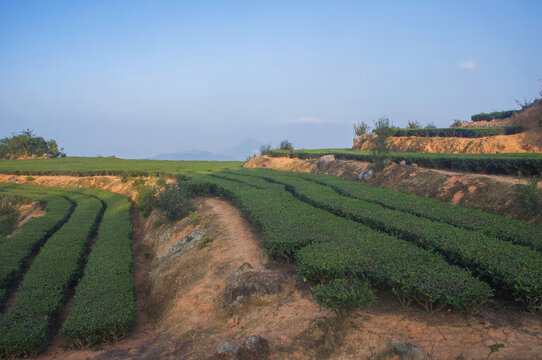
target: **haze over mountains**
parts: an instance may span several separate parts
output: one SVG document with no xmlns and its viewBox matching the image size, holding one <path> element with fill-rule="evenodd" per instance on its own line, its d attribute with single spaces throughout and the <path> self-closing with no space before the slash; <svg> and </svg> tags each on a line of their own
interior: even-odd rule
<svg viewBox="0 0 542 360">
<path fill-rule="evenodd" d="M 220 152 L 221 153 L 214 153 L 207 151 L 194 148 L 192 149 L 169 153 L 164 153 L 148 158 L 152 160 L 189 160 L 196 161 L 194 160 L 215 161 L 244 161 L 248 155 L 259 154 L 259 149 L 262 143 L 255 139 L 250 138 L 233 147 Z"/>
</svg>

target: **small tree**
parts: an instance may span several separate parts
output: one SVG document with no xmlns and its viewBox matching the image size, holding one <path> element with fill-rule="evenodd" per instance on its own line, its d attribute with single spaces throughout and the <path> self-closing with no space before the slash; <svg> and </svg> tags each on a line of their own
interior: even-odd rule
<svg viewBox="0 0 542 360">
<path fill-rule="evenodd" d="M 419 121 L 415 120 L 413 121 L 409 121 L 407 127 L 407 129 L 420 129 L 422 128 L 422 124 Z"/>
<path fill-rule="evenodd" d="M 378 136 L 373 137 L 372 142 L 372 147 L 373 161 L 374 165 L 373 167 L 375 171 L 379 171 L 383 169 L 388 161 L 388 156 L 389 150 L 387 142 L 388 138 L 393 135 L 394 131 L 387 117 L 380 117 L 375 123 L 372 133 Z"/>
<path fill-rule="evenodd" d="M 462 123 L 462 121 L 458 119 L 454 119 L 454 120 L 451 126 L 449 127 L 461 127 Z"/>
<path fill-rule="evenodd" d="M 292 143 L 287 140 L 282 140 L 279 146 L 279 149 L 282 150 L 294 150 L 294 147 Z"/>
<path fill-rule="evenodd" d="M 368 134 L 370 129 L 369 125 L 362 121 L 362 122 L 355 123 L 353 124 L 354 132 L 356 136 L 363 136 Z"/>
<path fill-rule="evenodd" d="M 425 127 L 425 129 L 435 129 L 436 127 L 436 126 L 433 122 L 429 122 Z"/>
</svg>

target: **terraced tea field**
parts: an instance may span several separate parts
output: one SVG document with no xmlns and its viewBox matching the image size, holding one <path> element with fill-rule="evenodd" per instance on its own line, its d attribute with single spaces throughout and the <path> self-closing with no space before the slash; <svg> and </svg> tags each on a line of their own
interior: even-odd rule
<svg viewBox="0 0 542 360">
<path fill-rule="evenodd" d="M 368 186 L 334 177 L 311 174 L 288 173 L 262 169 L 245 169 L 236 171 L 224 171 L 188 182 L 199 193 L 215 193 L 232 200 L 241 208 L 249 219 L 261 227 L 265 247 L 270 254 L 296 262 L 300 275 L 315 283 L 327 283 L 337 279 L 369 280 L 375 288 L 384 287 L 391 289 L 404 304 L 415 301 L 429 311 L 446 307 L 472 311 L 494 296 L 520 302 L 530 311 L 540 311 L 542 303 L 542 227 L 531 223 L 459 207 L 437 201 Z"/>
<path fill-rule="evenodd" d="M 0 196 L 43 202 L 48 214 L 25 224 L 13 236 L 4 238 L 0 244 L 0 306 L 10 294 L 15 292 L 15 299 L 0 317 L 0 356 L 23 356 L 35 354 L 43 350 L 49 342 L 54 328 L 59 325 L 64 338 L 70 343 L 80 346 L 113 339 L 125 334 L 133 325 L 136 313 L 134 292 L 131 273 L 132 267 L 130 204 L 127 199 L 119 195 L 94 189 L 44 188 L 26 185 L 0 184 Z M 56 324 L 59 314 L 63 311 L 69 290 L 75 286 L 72 307 L 64 324 Z M 87 260 L 84 253 L 90 250 Z M 95 243 L 90 247 L 91 239 Z"/>
</svg>

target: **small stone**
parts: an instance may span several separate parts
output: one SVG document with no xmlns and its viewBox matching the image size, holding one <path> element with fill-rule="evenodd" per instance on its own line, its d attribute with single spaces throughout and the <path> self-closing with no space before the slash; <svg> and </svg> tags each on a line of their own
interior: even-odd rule
<svg viewBox="0 0 542 360">
<path fill-rule="evenodd" d="M 267 340 L 258 335 L 252 335 L 246 339 L 242 345 L 237 352 L 235 358 L 237 360 L 264 360 L 268 358 L 269 352 L 269 344 Z"/>
<path fill-rule="evenodd" d="M 362 181 L 366 180 L 366 179 L 374 174 L 374 171 L 371 169 L 364 169 L 366 170 L 362 170 L 357 176 L 358 180 Z"/>
<path fill-rule="evenodd" d="M 419 166 L 415 163 L 413 163 L 410 165 L 417 168 Z"/>
<path fill-rule="evenodd" d="M 393 349 L 396 353 L 400 355 L 402 360 L 424 360 L 424 354 L 422 350 L 417 346 L 413 344 L 399 341 L 395 339 L 391 339 L 391 345 Z"/>
<path fill-rule="evenodd" d="M 402 166 L 406 165 L 406 161 L 405 160 L 401 160 L 399 164 Z"/>
<path fill-rule="evenodd" d="M 227 341 L 222 340 L 218 342 L 215 354 L 213 358 L 213 360 L 231 360 L 235 359 L 236 354 L 240 347 Z"/>
</svg>

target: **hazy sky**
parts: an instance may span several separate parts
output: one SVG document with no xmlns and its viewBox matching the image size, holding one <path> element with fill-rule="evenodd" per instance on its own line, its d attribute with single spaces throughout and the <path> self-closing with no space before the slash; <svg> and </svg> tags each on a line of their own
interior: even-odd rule
<svg viewBox="0 0 542 360">
<path fill-rule="evenodd" d="M 48 1 L 0 0 L 0 138 L 29 127 L 46 138 L 55 138 L 69 155 L 113 155 L 135 158 L 192 148 L 219 152 L 250 137 L 276 145 L 281 139 L 289 139 L 297 148 L 351 147 L 353 134 L 352 123 L 359 121 L 371 123 L 380 116 L 388 116 L 395 125 L 405 126 L 409 119 L 448 127 L 455 119 L 468 120 L 473 113 L 516 108 L 515 99 L 533 99 L 542 87 L 542 1 L 297 1 L 114 1 Z"/>
</svg>

